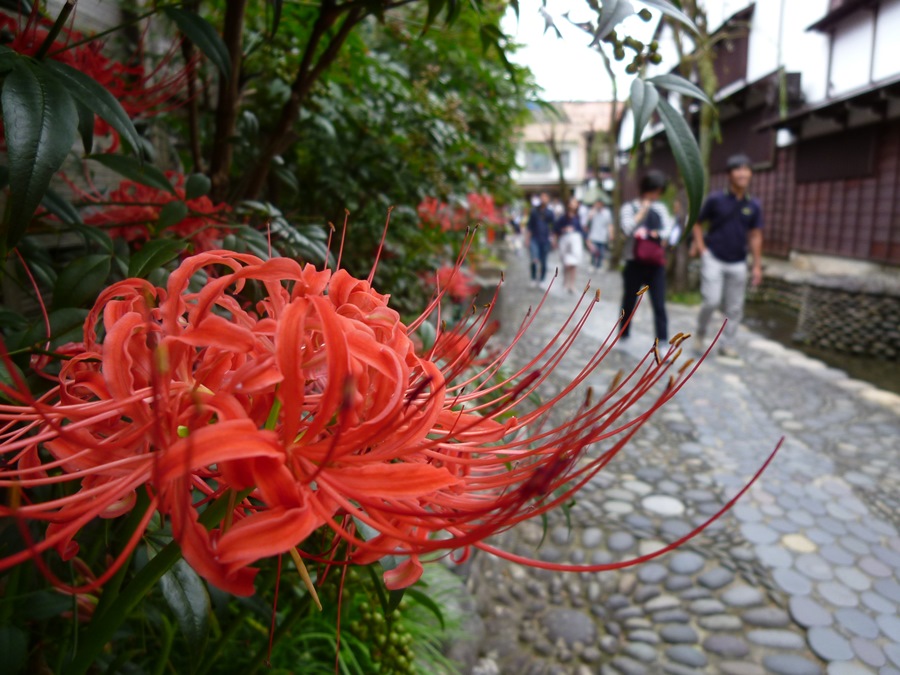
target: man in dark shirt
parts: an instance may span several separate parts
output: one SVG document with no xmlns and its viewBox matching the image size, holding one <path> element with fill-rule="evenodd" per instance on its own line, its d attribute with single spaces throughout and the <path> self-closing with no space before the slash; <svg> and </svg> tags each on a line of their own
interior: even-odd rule
<svg viewBox="0 0 900 675">
<path fill-rule="evenodd" d="M 540 203 L 532 208 L 527 224 L 528 248 L 530 252 L 532 286 L 544 285 L 547 269 L 547 260 L 551 245 L 550 235 L 554 226 L 554 214 L 549 205 L 550 199 L 548 193 L 544 192 L 540 196 Z"/>
<path fill-rule="evenodd" d="M 751 159 L 740 153 L 727 159 L 728 190 L 710 195 L 702 206 L 697 223 L 693 227 L 693 250 L 701 256 L 701 291 L 703 302 L 699 315 L 697 335 L 698 347 L 703 349 L 710 319 L 714 311 L 720 307 L 728 321 L 725 328 L 719 353 L 723 356 L 737 356 L 734 346 L 734 339 L 743 314 L 748 276 L 747 259 L 748 247 L 752 257 L 751 282 L 756 287 L 762 280 L 761 256 L 763 219 L 759 202 L 747 193 L 752 178 Z M 704 235 L 703 224 L 709 227 Z"/>
</svg>

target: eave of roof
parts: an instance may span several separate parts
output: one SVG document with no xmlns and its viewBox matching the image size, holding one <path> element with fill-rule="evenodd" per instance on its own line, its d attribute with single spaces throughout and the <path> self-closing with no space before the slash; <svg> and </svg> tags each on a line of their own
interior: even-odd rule
<svg viewBox="0 0 900 675">
<path fill-rule="evenodd" d="M 858 10 L 866 8 L 876 4 L 878 0 L 845 0 L 842 4 L 808 27 L 805 31 L 811 31 L 828 32 L 841 21 Z"/>
</svg>

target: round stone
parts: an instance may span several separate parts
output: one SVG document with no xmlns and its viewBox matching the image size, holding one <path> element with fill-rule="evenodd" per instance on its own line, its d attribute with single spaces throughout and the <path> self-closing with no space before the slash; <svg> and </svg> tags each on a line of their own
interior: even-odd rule
<svg viewBox="0 0 900 675">
<path fill-rule="evenodd" d="M 675 608 L 661 611 L 654 613 L 652 617 L 654 621 L 659 624 L 670 623 L 688 623 L 691 618 L 689 614 L 680 608 Z"/>
<path fill-rule="evenodd" d="M 738 504 L 731 509 L 732 513 L 743 522 L 761 522 L 763 519 L 763 515 L 757 507 L 750 505 Z"/>
<path fill-rule="evenodd" d="M 814 627 L 809 630 L 807 638 L 811 649 L 822 659 L 828 661 L 845 661 L 851 659 L 854 654 L 849 642 L 831 628 L 823 627 Z"/>
<path fill-rule="evenodd" d="M 882 633 L 895 642 L 900 643 L 900 620 L 897 616 L 886 614 L 882 614 L 877 617 L 876 621 Z"/>
<path fill-rule="evenodd" d="M 636 541 L 634 536 L 629 533 L 619 531 L 621 532 L 615 532 L 609 536 L 607 543 L 608 547 L 613 551 L 618 552 L 623 552 L 632 548 Z"/>
<path fill-rule="evenodd" d="M 857 569 L 853 567 L 838 567 L 833 570 L 837 579 L 855 591 L 863 591 L 868 590 L 871 586 L 871 580 L 867 576 Z"/>
<path fill-rule="evenodd" d="M 631 492 L 641 496 L 649 494 L 652 490 L 652 486 L 642 481 L 632 480 L 627 480 L 622 485 L 623 488 Z"/>
<path fill-rule="evenodd" d="M 747 633 L 747 638 L 752 642 L 765 647 L 781 649 L 801 649 L 804 645 L 804 640 L 799 634 L 786 630 L 752 630 Z"/>
<path fill-rule="evenodd" d="M 759 665 L 753 664 L 743 661 L 724 661 L 718 664 L 720 672 L 724 675 L 765 675 L 764 669 Z"/>
<path fill-rule="evenodd" d="M 840 544 L 852 552 L 861 555 L 867 555 L 870 550 L 868 545 L 858 538 L 851 536 L 844 536 L 840 538 Z"/>
<path fill-rule="evenodd" d="M 876 557 L 886 564 L 896 569 L 900 569 L 900 554 L 879 544 L 872 545 L 872 551 Z"/>
<path fill-rule="evenodd" d="M 823 558 L 832 563 L 838 565 L 850 565 L 854 563 L 855 557 L 843 548 L 835 544 L 829 544 L 823 545 L 820 552 Z"/>
<path fill-rule="evenodd" d="M 769 526 L 779 532 L 786 534 L 797 533 L 798 525 L 792 521 L 785 518 L 774 518 L 769 521 Z"/>
<path fill-rule="evenodd" d="M 708 615 L 717 614 L 725 611 L 725 606 L 720 601 L 710 598 L 708 599 L 700 599 L 696 600 L 690 604 L 689 609 L 691 612 L 697 615 Z"/>
<path fill-rule="evenodd" d="M 762 602 L 763 598 L 762 592 L 753 587 L 745 585 L 739 585 L 729 589 L 722 594 L 722 600 L 731 607 L 748 607 L 756 605 Z"/>
<path fill-rule="evenodd" d="M 886 664 L 886 657 L 876 643 L 859 637 L 851 638 L 851 646 L 858 658 L 869 666 L 880 667 Z"/>
<path fill-rule="evenodd" d="M 647 510 L 660 515 L 669 517 L 681 515 L 685 510 L 684 504 L 676 498 L 666 495 L 650 495 L 642 499 L 642 505 Z"/>
<path fill-rule="evenodd" d="M 551 532 L 551 539 L 556 545 L 563 546 L 569 542 L 572 532 L 570 528 L 563 526 L 556 526 Z"/>
<path fill-rule="evenodd" d="M 865 591 L 861 596 L 864 604 L 869 608 L 877 612 L 886 613 L 893 613 L 896 609 L 896 604 L 876 593 L 871 591 Z"/>
<path fill-rule="evenodd" d="M 792 594 L 807 595 L 812 591 L 812 584 L 809 579 L 792 569 L 786 568 L 780 568 L 773 571 L 772 575 L 777 585 L 784 591 Z"/>
<path fill-rule="evenodd" d="M 702 574 L 698 579 L 699 583 L 704 587 L 715 590 L 732 582 L 735 576 L 733 572 L 724 567 L 716 567 Z"/>
<path fill-rule="evenodd" d="M 697 668 L 705 666 L 708 661 L 706 656 L 699 650 L 693 647 L 686 645 L 677 645 L 667 649 L 666 654 L 672 661 L 693 668 Z"/>
<path fill-rule="evenodd" d="M 857 609 L 851 609 L 845 608 L 835 611 L 835 617 L 839 624 L 851 632 L 861 637 L 866 638 L 873 639 L 877 637 L 879 629 L 874 620 L 868 615 Z"/>
<path fill-rule="evenodd" d="M 761 562 L 768 567 L 785 568 L 790 567 L 793 562 L 793 558 L 790 552 L 781 545 L 762 545 L 755 548 Z"/>
<path fill-rule="evenodd" d="M 679 552 L 672 556 L 669 563 L 669 569 L 676 574 L 681 574 L 690 575 L 702 569 L 705 563 L 706 559 L 702 556 L 694 552 L 686 551 L 684 552 Z"/>
<path fill-rule="evenodd" d="M 724 657 L 744 657 L 750 652 L 749 648 L 745 641 L 737 637 L 728 635 L 714 635 L 707 638 L 703 643 L 704 649 L 708 651 Z"/>
<path fill-rule="evenodd" d="M 823 582 L 818 585 L 818 589 L 821 594 L 826 600 L 834 605 L 841 607 L 854 607 L 858 605 L 858 595 L 848 587 L 841 583 L 833 582 Z"/>
<path fill-rule="evenodd" d="M 699 618 L 698 622 L 701 627 L 709 631 L 735 631 L 740 630 L 744 627 L 741 621 L 738 617 L 728 614 L 716 614 L 718 615 L 704 616 Z"/>
<path fill-rule="evenodd" d="M 895 665 L 900 666 L 900 644 L 891 643 L 884 646 L 884 652 L 888 659 Z"/>
<path fill-rule="evenodd" d="M 874 590 L 879 594 L 897 603 L 900 603 L 900 584 L 890 579 L 880 579 L 874 583 Z"/>
<path fill-rule="evenodd" d="M 767 628 L 779 628 L 787 626 L 790 622 L 790 617 L 786 611 L 776 607 L 762 607 L 745 611 L 742 616 L 743 620 L 748 624 Z"/>
<path fill-rule="evenodd" d="M 763 664 L 769 671 L 778 675 L 821 675 L 822 671 L 819 665 L 801 656 L 793 654 L 776 654 L 763 657 Z"/>
<path fill-rule="evenodd" d="M 831 613 L 815 601 L 807 597 L 801 596 L 795 596 L 789 599 L 789 607 L 791 615 L 797 623 L 805 627 L 826 626 L 830 625 L 833 619 Z"/>
<path fill-rule="evenodd" d="M 871 576 L 876 577 L 887 577 L 891 576 L 891 571 L 889 567 L 882 562 L 871 556 L 867 556 L 860 559 L 858 563 L 859 568 L 861 569 Z"/>
<path fill-rule="evenodd" d="M 584 530 L 582 534 L 582 545 L 586 548 L 594 548 L 601 544 L 603 539 L 603 532 L 599 528 L 593 527 L 589 527 Z"/>
<path fill-rule="evenodd" d="M 595 622 L 587 615 L 579 611 L 570 609 L 556 609 L 545 614 L 541 622 L 548 638 L 552 643 L 562 639 L 570 648 L 575 642 L 579 642 L 583 645 L 596 643 L 597 633 Z"/>
<path fill-rule="evenodd" d="M 668 519 L 663 521 L 660 528 L 662 534 L 673 539 L 678 539 L 690 533 L 693 529 L 690 523 L 681 520 L 673 519 Z"/>
<path fill-rule="evenodd" d="M 784 546 L 794 551 L 801 553 L 810 553 L 817 550 L 816 544 L 802 534 L 787 534 L 781 538 L 781 541 Z"/>
<path fill-rule="evenodd" d="M 660 635 L 664 641 L 671 644 L 694 643 L 698 642 L 698 635 L 691 627 L 685 624 L 669 624 L 661 626 Z"/>
<path fill-rule="evenodd" d="M 682 575 L 671 575 L 666 580 L 664 585 L 666 590 L 674 592 L 680 591 L 692 587 L 693 583 L 691 577 Z"/>
<path fill-rule="evenodd" d="M 625 501 L 612 500 L 603 502 L 603 509 L 614 515 L 625 515 L 631 513 L 634 509 L 633 505 Z"/>
<path fill-rule="evenodd" d="M 650 584 L 660 583 L 667 575 L 667 571 L 666 567 L 658 563 L 650 563 L 638 567 L 637 574 L 640 581 Z"/>
<path fill-rule="evenodd" d="M 828 675 L 870 675 L 870 671 L 854 663 L 846 662 L 848 661 L 840 662 L 835 661 L 830 663 L 827 670 Z"/>
<path fill-rule="evenodd" d="M 832 544 L 835 540 L 835 536 L 819 528 L 811 528 L 806 530 L 806 536 L 815 543 L 821 545 Z"/>
<path fill-rule="evenodd" d="M 771 544 L 779 540 L 779 533 L 766 525 L 759 523 L 746 523 L 741 526 L 741 533 L 751 543 L 764 545 Z"/>
<path fill-rule="evenodd" d="M 818 526 L 828 532 L 837 536 L 846 534 L 847 530 L 844 524 L 830 517 L 825 516 L 818 519 Z"/>
<path fill-rule="evenodd" d="M 633 643 L 628 643 L 623 647 L 623 651 L 629 656 L 643 662 L 651 662 L 657 659 L 657 650 L 648 644 L 640 642 L 631 642 Z"/>
<path fill-rule="evenodd" d="M 833 572 L 831 567 L 823 557 L 814 553 L 808 553 L 799 555 L 795 563 L 796 567 L 805 575 L 810 578 L 815 580 L 826 581 L 833 578 Z"/>
</svg>

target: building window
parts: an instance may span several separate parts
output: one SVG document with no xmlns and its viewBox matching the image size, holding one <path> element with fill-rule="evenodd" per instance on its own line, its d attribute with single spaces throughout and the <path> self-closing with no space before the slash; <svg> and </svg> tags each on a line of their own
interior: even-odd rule
<svg viewBox="0 0 900 675">
<path fill-rule="evenodd" d="M 531 173 L 549 173 L 552 168 L 552 162 L 549 149 L 543 144 L 528 144 L 526 148 L 525 167 L 525 171 Z"/>
</svg>

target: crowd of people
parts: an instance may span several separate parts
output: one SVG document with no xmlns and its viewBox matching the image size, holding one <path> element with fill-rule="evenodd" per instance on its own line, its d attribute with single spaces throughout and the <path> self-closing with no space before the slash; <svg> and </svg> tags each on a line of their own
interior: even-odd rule
<svg viewBox="0 0 900 675">
<path fill-rule="evenodd" d="M 680 239 L 682 230 L 662 199 L 668 184 L 667 176 L 651 169 L 640 178 L 637 198 L 623 202 L 617 214 L 613 214 L 609 198 L 604 195 L 587 204 L 574 197 L 564 204 L 546 192 L 533 196 L 527 218 L 515 217 L 511 220 L 514 249 L 528 251 L 532 287 L 546 289 L 548 285 L 548 257 L 555 249 L 562 269 L 562 287 L 566 293 L 575 294 L 577 270 L 588 258 L 593 269 L 601 271 L 611 243 L 620 232 L 623 242 L 621 253 L 623 285 L 621 339 L 629 339 L 631 320 L 639 292 L 646 287 L 653 311 L 655 337 L 663 344 L 669 339 L 665 301 L 667 250 Z M 753 170 L 750 158 L 742 153 L 729 158 L 726 165 L 728 182 L 727 189 L 711 193 L 704 202 L 698 220 L 691 228 L 691 255 L 699 257 L 702 302 L 696 334 L 698 345 L 704 345 L 712 314 L 719 309 L 728 320 L 719 349 L 719 355 L 736 357 L 734 338 L 742 317 L 747 284 L 759 285 L 762 277 L 761 259 L 763 218 L 760 203 L 748 193 Z M 749 252 L 752 265 L 746 264 Z"/>
</svg>

